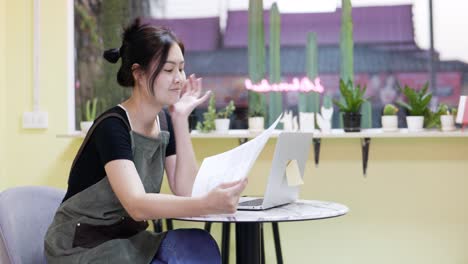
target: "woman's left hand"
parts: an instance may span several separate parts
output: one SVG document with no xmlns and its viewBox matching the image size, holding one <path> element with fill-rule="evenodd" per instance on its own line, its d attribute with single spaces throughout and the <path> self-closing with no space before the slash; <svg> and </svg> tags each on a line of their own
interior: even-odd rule
<svg viewBox="0 0 468 264">
<path fill-rule="evenodd" d="M 209 98 L 211 91 L 207 91 L 202 97 L 200 97 L 202 88 L 202 83 L 201 85 L 202 79 L 200 78 L 196 79 L 195 74 L 191 74 L 185 84 L 180 98 L 178 102 L 173 105 L 169 106 L 169 111 L 172 116 L 182 117 L 187 118 L 194 109 L 199 105 Z"/>
</svg>

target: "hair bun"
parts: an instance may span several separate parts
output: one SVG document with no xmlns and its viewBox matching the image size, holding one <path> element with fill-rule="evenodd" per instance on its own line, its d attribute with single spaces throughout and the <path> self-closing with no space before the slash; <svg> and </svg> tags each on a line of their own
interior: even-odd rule
<svg viewBox="0 0 468 264">
<path fill-rule="evenodd" d="M 108 61 L 111 63 L 116 64 L 120 57 L 120 54 L 119 49 L 113 48 L 115 49 L 111 49 L 104 51 L 103 57 Z"/>
</svg>

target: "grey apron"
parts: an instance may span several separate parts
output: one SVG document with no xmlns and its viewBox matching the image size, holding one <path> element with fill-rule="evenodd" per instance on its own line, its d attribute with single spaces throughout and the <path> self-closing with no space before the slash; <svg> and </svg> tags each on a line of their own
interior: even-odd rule
<svg viewBox="0 0 468 264">
<path fill-rule="evenodd" d="M 137 222 L 130 218 L 114 193 L 106 176 L 101 181 L 74 195 L 61 204 L 57 211 L 53 221 L 46 234 L 45 243 L 45 251 L 48 264 L 65 263 L 69 264 L 76 263 L 127 263 L 146 264 L 150 263 L 157 251 L 165 233 L 158 234 L 147 230 L 148 225 L 147 221 Z M 151 138 L 135 133 L 125 119 L 114 113 L 105 114 L 97 119 L 87 135 L 73 163 L 72 168 L 87 143 L 95 128 L 104 118 L 116 117 L 122 119 L 128 126 L 130 133 L 134 163 L 147 193 L 159 193 L 164 171 L 165 151 L 170 137 L 167 127 L 165 114 L 162 110 L 159 115 L 160 131 L 158 138 Z"/>
</svg>

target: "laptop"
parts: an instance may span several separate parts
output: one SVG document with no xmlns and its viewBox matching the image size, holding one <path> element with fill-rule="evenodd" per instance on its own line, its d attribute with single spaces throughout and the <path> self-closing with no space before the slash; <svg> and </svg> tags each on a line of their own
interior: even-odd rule
<svg viewBox="0 0 468 264">
<path fill-rule="evenodd" d="M 255 197 L 241 197 L 238 206 L 238 210 L 264 210 L 283 205 L 288 204 L 297 200 L 299 195 L 300 186 L 289 186 L 286 173 L 287 164 L 292 160 L 296 160 L 300 173 L 300 177 L 303 178 L 306 163 L 308 158 L 313 137 L 313 133 L 291 132 L 282 132 L 278 137 L 276 145 L 270 173 L 268 179 L 266 191 L 263 198 Z"/>
</svg>

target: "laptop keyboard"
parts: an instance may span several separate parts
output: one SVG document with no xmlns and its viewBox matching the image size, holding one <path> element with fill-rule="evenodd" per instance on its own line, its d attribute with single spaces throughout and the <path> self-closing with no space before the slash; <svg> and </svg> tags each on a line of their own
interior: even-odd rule
<svg viewBox="0 0 468 264">
<path fill-rule="evenodd" d="M 244 206 L 258 206 L 262 205 L 263 201 L 263 198 L 258 198 L 260 199 L 257 199 L 246 201 L 239 203 L 239 205 Z"/>
</svg>

